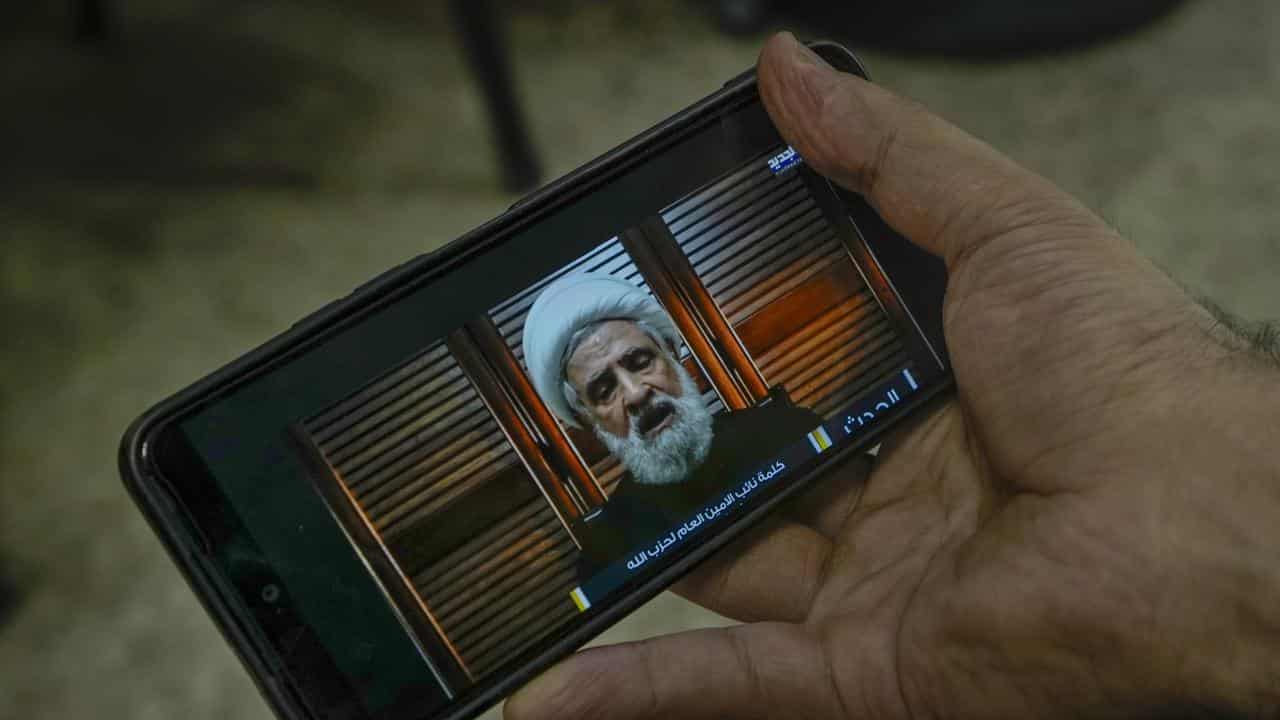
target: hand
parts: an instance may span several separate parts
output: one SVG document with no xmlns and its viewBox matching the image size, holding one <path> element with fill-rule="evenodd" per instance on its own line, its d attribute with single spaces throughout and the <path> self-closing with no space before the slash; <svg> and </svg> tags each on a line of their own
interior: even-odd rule
<svg viewBox="0 0 1280 720">
<path fill-rule="evenodd" d="M 511 698 L 505 710 L 511 720 L 550 718 L 846 718 L 1143 716 L 1208 712 L 1275 713 L 1280 704 L 1280 371 L 1218 322 L 1094 215 L 1049 183 L 920 108 L 857 78 L 837 73 L 787 34 L 769 40 L 759 62 L 760 89 L 768 111 L 783 135 L 814 169 L 862 195 L 903 235 L 946 260 L 950 275 L 943 320 L 957 383 L 957 397 L 891 441 L 866 485 L 837 476 L 822 482 L 799 520 L 780 522 L 708 562 L 678 587 L 687 597 L 749 624 L 579 652 Z"/>
</svg>

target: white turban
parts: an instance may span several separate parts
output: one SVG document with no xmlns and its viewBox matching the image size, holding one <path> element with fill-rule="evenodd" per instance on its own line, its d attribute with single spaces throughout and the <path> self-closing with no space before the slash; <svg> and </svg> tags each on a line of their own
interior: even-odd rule
<svg viewBox="0 0 1280 720">
<path fill-rule="evenodd" d="M 623 320 L 644 321 L 654 328 L 675 348 L 679 347 L 680 336 L 670 317 L 657 301 L 644 290 L 614 276 L 590 273 L 579 273 L 560 278 L 546 287 L 531 306 L 523 330 L 523 348 L 527 367 L 535 389 L 551 411 L 572 427 L 580 427 L 563 391 L 565 355 L 570 340 L 576 331 L 591 324 L 607 320 Z"/>
</svg>

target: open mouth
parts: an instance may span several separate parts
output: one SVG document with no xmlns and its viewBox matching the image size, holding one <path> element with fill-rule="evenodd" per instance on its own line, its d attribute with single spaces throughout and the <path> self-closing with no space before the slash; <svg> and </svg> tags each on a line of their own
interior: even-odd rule
<svg viewBox="0 0 1280 720">
<path fill-rule="evenodd" d="M 651 406 L 639 414 L 635 419 L 637 432 L 642 436 L 647 437 L 656 434 L 670 425 L 675 419 L 675 406 L 668 402 L 662 402 Z"/>
</svg>

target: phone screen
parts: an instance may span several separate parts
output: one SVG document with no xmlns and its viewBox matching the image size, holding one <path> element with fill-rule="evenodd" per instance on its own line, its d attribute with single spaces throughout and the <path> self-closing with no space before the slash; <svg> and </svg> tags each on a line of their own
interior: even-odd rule
<svg viewBox="0 0 1280 720">
<path fill-rule="evenodd" d="M 432 717 L 478 693 L 845 448 L 852 446 L 947 377 L 940 327 L 941 266 L 891 233 L 858 198 L 836 191 L 781 140 L 753 95 L 669 139 L 663 147 L 594 189 L 503 233 L 501 241 L 422 282 L 410 282 L 191 411 L 164 436 L 157 462 L 195 523 L 205 548 L 262 630 L 258 637 L 313 708 L 335 717 Z"/>
</svg>

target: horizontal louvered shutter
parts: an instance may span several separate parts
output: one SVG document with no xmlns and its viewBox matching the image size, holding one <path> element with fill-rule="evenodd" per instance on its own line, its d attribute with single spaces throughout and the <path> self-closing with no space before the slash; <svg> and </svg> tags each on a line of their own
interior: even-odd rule
<svg viewBox="0 0 1280 720">
<path fill-rule="evenodd" d="M 412 581 L 475 679 L 481 678 L 577 614 L 568 593 L 575 586 L 574 563 L 578 551 L 546 501 L 540 497 L 488 527 L 476 528 L 477 535 L 442 559 L 413 576 Z"/>
<path fill-rule="evenodd" d="M 521 462 L 455 359 L 441 343 L 303 424 L 304 430 L 394 558 L 474 680 L 476 680 L 577 613 L 567 594 L 572 587 L 573 544 L 551 507 L 535 489 Z M 414 545 L 442 542 L 438 529 L 448 523 L 456 527 L 454 547 L 434 548 L 429 563 L 411 561 L 422 550 Z M 501 515 L 493 517 L 494 497 L 509 501 Z M 487 522 L 467 523 L 467 518 L 489 516 Z M 481 494 L 482 485 L 499 483 Z"/>
<path fill-rule="evenodd" d="M 826 415 L 843 406 L 876 381 L 905 363 L 904 350 L 890 323 L 797 171 L 774 174 L 766 163 L 767 154 L 664 210 L 661 216 L 701 280 L 770 385 L 783 385 L 793 401 Z"/>
</svg>

